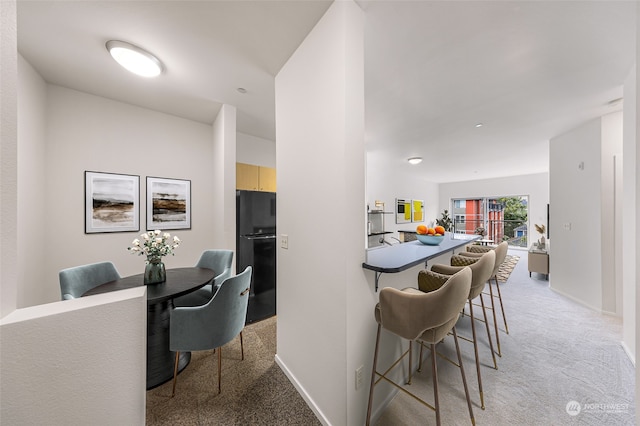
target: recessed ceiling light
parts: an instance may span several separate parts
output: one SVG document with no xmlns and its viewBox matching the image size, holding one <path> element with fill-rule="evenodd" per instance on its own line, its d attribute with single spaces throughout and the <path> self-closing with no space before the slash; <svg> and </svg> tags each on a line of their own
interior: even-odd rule
<svg viewBox="0 0 640 426">
<path fill-rule="evenodd" d="M 418 164 L 422 162 L 422 157 L 412 157 L 407 160 L 410 164 L 414 165 Z"/>
<path fill-rule="evenodd" d="M 245 88 L 241 87 L 240 87 L 236 89 L 239 93 L 243 94 L 247 93 L 247 90 Z"/>
<path fill-rule="evenodd" d="M 129 43 L 121 41 L 111 40 L 106 43 L 107 49 L 115 60 L 123 67 L 131 72 L 144 77 L 154 77 L 159 75 L 163 69 L 162 63 L 155 56 L 141 48 Z"/>
<path fill-rule="evenodd" d="M 477 128 L 483 127 L 483 123 L 478 123 L 474 126 Z"/>
</svg>

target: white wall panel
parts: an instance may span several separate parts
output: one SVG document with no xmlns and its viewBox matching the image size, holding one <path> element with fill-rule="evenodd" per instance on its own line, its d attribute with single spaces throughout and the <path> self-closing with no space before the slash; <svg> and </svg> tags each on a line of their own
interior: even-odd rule
<svg viewBox="0 0 640 426">
<path fill-rule="evenodd" d="M 4 425 L 61 425 L 66 424 L 119 425 L 144 425 L 146 397 L 146 288 L 141 287 L 123 291 L 20 309 L 0 320 L 0 359 L 1 418 Z"/>
<path fill-rule="evenodd" d="M 352 366 L 363 364 L 371 355 L 374 326 L 371 322 L 374 303 L 372 289 L 366 281 L 361 265 L 364 258 L 365 206 L 364 197 L 364 140 L 362 12 L 353 2 L 335 2 L 285 65 L 276 78 L 277 180 L 278 234 L 288 234 L 288 249 L 279 248 L 277 253 L 278 361 L 323 422 L 335 425 L 360 424 L 364 422 L 366 391 L 361 390 L 355 396 Z M 360 333 L 361 328 L 371 330 L 370 334 Z"/>
</svg>

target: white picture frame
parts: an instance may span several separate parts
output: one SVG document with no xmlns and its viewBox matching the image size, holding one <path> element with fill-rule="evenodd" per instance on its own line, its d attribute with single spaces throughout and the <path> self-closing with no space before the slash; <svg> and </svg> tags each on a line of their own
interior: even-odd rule
<svg viewBox="0 0 640 426">
<path fill-rule="evenodd" d="M 135 232 L 140 230 L 140 176 L 134 175 L 85 171 L 85 234 L 100 233 L 127 232 Z"/>
<path fill-rule="evenodd" d="M 146 201 L 147 230 L 191 229 L 191 180 L 167 178 L 153 177 L 146 177 Z"/>
</svg>

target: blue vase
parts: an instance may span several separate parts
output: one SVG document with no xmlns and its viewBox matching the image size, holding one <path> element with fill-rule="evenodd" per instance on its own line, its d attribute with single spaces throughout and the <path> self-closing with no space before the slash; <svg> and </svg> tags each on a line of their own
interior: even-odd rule
<svg viewBox="0 0 640 426">
<path fill-rule="evenodd" d="M 144 280 L 144 285 L 155 284 L 165 282 L 166 278 L 166 271 L 165 266 L 161 258 L 149 258 L 145 267 Z"/>
</svg>

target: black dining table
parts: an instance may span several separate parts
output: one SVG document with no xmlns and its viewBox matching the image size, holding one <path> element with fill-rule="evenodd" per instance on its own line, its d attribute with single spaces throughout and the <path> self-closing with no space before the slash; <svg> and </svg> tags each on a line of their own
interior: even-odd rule
<svg viewBox="0 0 640 426">
<path fill-rule="evenodd" d="M 172 379 L 176 353 L 169 350 L 169 328 L 170 316 L 174 298 L 187 294 L 198 289 L 211 282 L 215 275 L 215 271 L 205 268 L 185 267 L 166 269 L 166 282 L 147 285 L 147 390 L 154 388 Z M 144 285 L 144 273 L 122 278 L 102 284 L 84 293 L 83 296 L 88 296 L 137 287 Z M 183 370 L 189 363 L 191 358 L 191 352 L 180 352 L 179 371 Z"/>
</svg>

